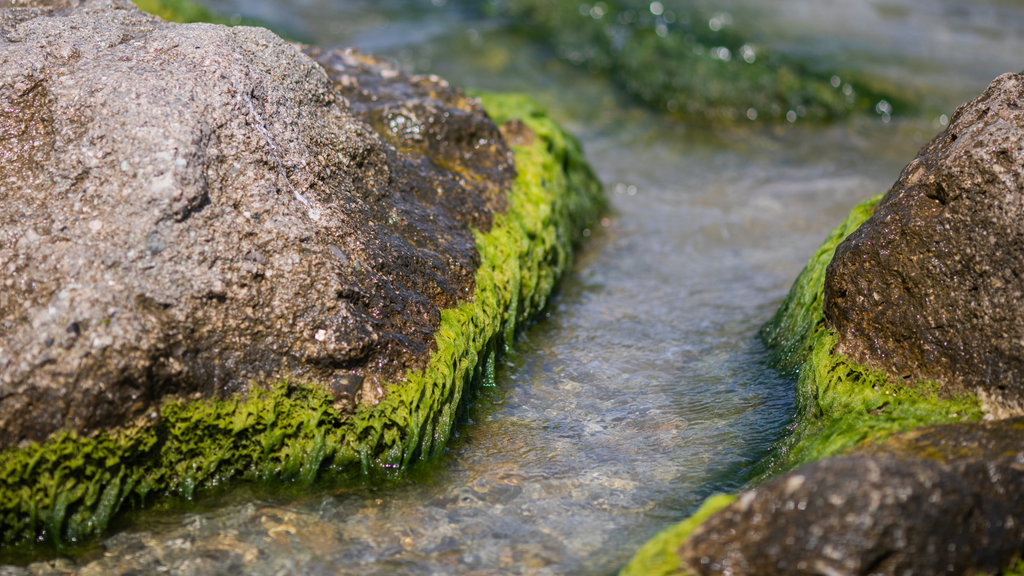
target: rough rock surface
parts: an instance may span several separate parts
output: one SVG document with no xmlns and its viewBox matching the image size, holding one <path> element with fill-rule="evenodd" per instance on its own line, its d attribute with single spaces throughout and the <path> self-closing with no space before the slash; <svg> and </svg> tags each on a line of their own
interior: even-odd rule
<svg viewBox="0 0 1024 576">
<path fill-rule="evenodd" d="M 42 1 L 0 3 L 0 339 L 0 448 L 43 439 L 59 428 L 88 432 L 142 417 L 157 417 L 154 407 L 166 395 L 219 395 L 242 392 L 250 385 L 286 377 L 325 384 L 343 409 L 380 400 L 381 383 L 426 365 L 441 308 L 454 306 L 473 291 L 473 273 L 479 261 L 471 228 L 486 230 L 514 173 L 508 148 L 481 108 L 434 77 L 403 83 L 394 70 L 353 52 L 318 54 L 334 80 L 306 54 L 265 30 L 197 24 L 172 25 L 142 13 L 125 0 Z M 388 86 L 370 106 L 356 99 L 361 83 Z"/>
<path fill-rule="evenodd" d="M 972 423 L 938 426 L 895 437 L 887 443 L 862 450 L 858 455 L 825 460 L 802 468 L 747 493 L 697 528 L 678 550 L 684 565 L 693 574 L 810 574 L 883 575 L 996 574 L 1012 565 L 1024 547 L 1024 431 L 1024 418 L 993 423 Z"/>
<path fill-rule="evenodd" d="M 1024 291 L 1024 84 L 1023 74 L 1006 74 L 998 77 L 980 97 L 957 108 L 946 130 L 925 146 L 878 205 L 876 214 L 838 246 L 825 280 L 824 309 L 827 324 L 839 333 L 838 351 L 861 364 L 884 369 L 898 381 L 932 380 L 942 382 L 949 393 L 977 393 L 992 417 L 1024 414 L 1024 309 L 1020 305 Z"/>
</svg>

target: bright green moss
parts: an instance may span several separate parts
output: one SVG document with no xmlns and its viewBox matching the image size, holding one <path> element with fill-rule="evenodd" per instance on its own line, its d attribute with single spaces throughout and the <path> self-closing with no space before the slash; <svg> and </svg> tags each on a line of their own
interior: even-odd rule
<svg viewBox="0 0 1024 576">
<path fill-rule="evenodd" d="M 650 3 L 631 0 L 604 0 L 591 6 L 575 0 L 508 0 L 499 4 L 523 30 L 552 46 L 561 57 L 594 71 L 606 73 L 629 93 L 659 109 L 708 122 L 750 122 L 749 113 L 760 121 L 784 121 L 790 110 L 798 116 L 816 120 L 842 118 L 853 112 L 883 113 L 882 99 L 900 114 L 910 112 L 915 97 L 897 94 L 892 86 L 840 72 L 843 80 L 838 87 L 831 84 L 833 72 L 819 73 L 797 61 L 753 45 L 721 20 L 717 30 L 708 26 L 713 15 L 680 3 L 663 2 L 665 13 L 654 15 Z M 496 3 L 487 3 L 486 8 L 494 12 Z"/>
<path fill-rule="evenodd" d="M 76 542 L 100 534 L 118 511 L 165 496 L 191 498 L 228 482 L 243 480 L 302 487 L 325 475 L 403 469 L 416 460 L 434 456 L 444 449 L 468 385 L 493 377 L 494 356 L 511 342 L 516 328 L 543 308 L 558 278 L 568 269 L 583 227 L 595 220 L 604 204 L 603 190 L 584 160 L 579 145 L 529 99 L 518 95 L 483 95 L 484 106 L 499 123 L 516 116 L 534 132 L 532 144 L 514 147 L 518 176 L 509 194 L 509 210 L 495 218 L 490 232 L 475 234 L 481 257 L 473 298 L 454 309 L 442 311 L 435 350 L 425 371 L 407 374 L 407 381 L 387 385 L 385 398 L 376 406 L 360 406 L 354 415 L 338 414 L 329 395 L 312 383 L 281 382 L 268 389 L 254 389 L 245 399 L 168 400 L 161 405 L 159 418 L 88 437 L 69 433 L 57 434 L 45 443 L 0 452 L 0 537 L 5 544 L 44 538 L 57 543 Z"/>
<path fill-rule="evenodd" d="M 939 395 L 937 386 L 926 382 L 917 382 L 912 386 L 892 385 L 885 373 L 860 366 L 833 352 L 838 337 L 832 330 L 823 330 L 816 338 L 809 358 L 801 369 L 797 387 L 796 405 L 797 409 L 796 425 L 788 436 L 773 448 L 769 456 L 759 464 L 758 476 L 763 479 L 813 461 L 840 454 L 859 443 L 881 440 L 894 433 L 930 425 L 980 419 L 983 415 L 978 399 L 973 396 L 944 398 Z"/>
<path fill-rule="evenodd" d="M 684 521 L 661 532 L 645 544 L 634 556 L 628 565 L 620 572 L 620 576 L 683 576 L 684 574 L 677 551 L 680 544 L 691 534 L 694 529 L 714 514 L 723 509 L 735 500 L 735 495 L 717 494 L 706 499 L 696 512 Z"/>
</svg>

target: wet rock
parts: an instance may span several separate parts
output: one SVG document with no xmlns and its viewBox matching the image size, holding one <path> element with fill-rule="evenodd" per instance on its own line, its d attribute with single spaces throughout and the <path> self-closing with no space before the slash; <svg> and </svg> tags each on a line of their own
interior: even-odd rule
<svg viewBox="0 0 1024 576">
<path fill-rule="evenodd" d="M 456 306 L 473 292 L 478 256 L 472 229 L 487 231 L 515 174 L 509 149 L 480 106 L 436 78 L 410 79 L 374 59 L 357 53 L 308 51 L 324 65 L 264 29 L 197 24 L 176 26 L 142 13 L 125 0 L 86 0 L 63 2 L 17 2 L 0 10 L 0 351 L 0 448 L 44 440 L 58 429 L 90 433 L 142 417 L 157 418 L 156 407 L 165 397 L 221 397 L 284 378 L 319 383 L 335 393 L 342 409 L 380 401 L 383 383 L 426 366 L 442 309 Z"/>
<path fill-rule="evenodd" d="M 836 350 L 858 363 L 885 370 L 893 382 L 940 381 L 946 395 L 973 393 L 981 398 L 989 415 L 997 418 L 1024 413 L 1024 340 L 1019 327 L 1024 324 L 1024 312 L 1019 305 L 1024 291 L 1024 236 L 1020 223 L 1024 217 L 1024 155 L 1020 145 L 1024 132 L 1024 74 L 1006 74 L 997 78 L 981 96 L 957 108 L 947 129 L 925 146 L 878 205 L 875 214 L 839 245 L 826 274 L 824 293 L 825 320 L 839 335 Z"/>
<path fill-rule="evenodd" d="M 322 66 L 353 112 L 365 121 L 390 144 L 411 158 L 419 158 L 424 165 L 413 165 L 420 171 L 449 171 L 461 176 L 463 180 L 470 175 L 478 180 L 475 185 L 491 192 L 471 198 L 431 189 L 445 198 L 455 196 L 459 201 L 475 200 L 484 205 L 474 207 L 479 213 L 487 214 L 489 210 L 504 211 L 506 198 L 499 190 L 508 181 L 508 161 L 506 148 L 495 148 L 504 142 L 499 129 L 494 123 L 481 121 L 482 110 L 476 101 L 467 97 L 460 91 L 451 89 L 445 80 L 435 75 L 408 77 L 400 73 L 399 66 L 352 49 L 325 51 L 317 47 L 308 47 L 304 50 Z M 455 186 L 454 181 L 445 186 Z"/>
<path fill-rule="evenodd" d="M 692 574 L 922 574 L 995 574 L 1013 565 L 1024 546 L 1024 495 L 1019 488 L 1024 482 L 1024 419 L 990 423 L 970 423 L 932 427 L 892 438 L 888 443 L 861 449 L 853 455 L 814 463 L 746 493 L 698 527 L 678 549 L 684 570 Z"/>
</svg>

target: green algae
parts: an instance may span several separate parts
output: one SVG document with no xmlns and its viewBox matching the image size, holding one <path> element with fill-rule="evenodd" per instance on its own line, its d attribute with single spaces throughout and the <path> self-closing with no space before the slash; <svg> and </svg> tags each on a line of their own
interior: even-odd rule
<svg viewBox="0 0 1024 576">
<path fill-rule="evenodd" d="M 716 494 L 706 499 L 694 514 L 685 520 L 659 533 L 645 544 L 634 556 L 630 562 L 619 574 L 623 576 L 671 576 L 684 574 L 677 550 L 680 544 L 704 521 L 730 504 L 736 499 L 736 495 Z"/>
<path fill-rule="evenodd" d="M 857 111 L 875 114 L 910 113 L 917 98 L 875 79 L 838 72 L 843 80 L 833 84 L 833 73 L 821 74 L 795 60 L 753 45 L 720 20 L 717 30 L 709 27 L 710 18 L 697 9 L 687 8 L 677 13 L 664 6 L 654 15 L 652 3 L 606 0 L 591 5 L 569 0 L 509 0 L 499 4 L 526 32 L 551 45 L 560 56 L 595 72 L 607 73 L 628 92 L 652 106 L 691 118 L 721 122 L 759 120 L 780 121 L 798 118 L 821 120 L 844 118 Z M 495 12 L 493 2 L 486 6 Z"/>
<path fill-rule="evenodd" d="M 242 399 L 173 399 L 161 403 L 158 416 L 90 436 L 59 432 L 46 442 L 0 451 L 0 537 L 5 545 L 45 540 L 58 545 L 81 542 L 102 533 L 117 512 L 167 498 L 192 498 L 232 482 L 251 481 L 278 487 L 304 487 L 325 476 L 403 470 L 416 461 L 430 458 L 443 452 L 470 385 L 493 378 L 494 357 L 513 343 L 514 332 L 545 306 L 558 278 L 571 266 L 574 248 L 605 205 L 602 188 L 584 160 L 579 143 L 556 125 L 540 107 L 523 95 L 481 95 L 485 108 L 498 123 L 517 117 L 534 133 L 531 143 L 514 147 L 518 176 L 508 194 L 508 211 L 495 216 L 490 232 L 475 232 L 482 263 L 475 274 L 476 290 L 469 301 L 441 313 L 441 325 L 435 335 L 436 347 L 425 370 L 407 374 L 406 381 L 386 384 L 384 397 L 376 406 L 360 405 L 354 414 L 338 413 L 331 396 L 313 382 L 279 382 L 268 388 L 255 387 Z"/>
<path fill-rule="evenodd" d="M 833 331 L 827 330 L 816 337 L 811 355 L 801 370 L 797 387 L 796 405 L 798 414 L 790 435 L 772 448 L 770 455 L 759 464 L 756 474 L 760 480 L 827 457 L 838 455 L 859 444 L 883 440 L 894 433 L 932 425 L 980 419 L 983 415 L 980 403 L 975 396 L 943 397 L 934 383 L 916 382 L 912 386 L 893 384 L 885 373 L 860 366 L 833 352 L 837 339 Z"/>
</svg>

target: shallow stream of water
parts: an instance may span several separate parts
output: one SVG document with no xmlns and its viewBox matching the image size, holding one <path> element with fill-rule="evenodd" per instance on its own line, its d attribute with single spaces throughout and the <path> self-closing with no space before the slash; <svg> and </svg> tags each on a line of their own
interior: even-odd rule
<svg viewBox="0 0 1024 576">
<path fill-rule="evenodd" d="M 410 71 L 438 73 L 457 85 L 529 92 L 580 139 L 611 200 L 612 211 L 598 229 L 546 315 L 527 331 L 500 367 L 496 388 L 482 390 L 447 459 L 414 481 L 287 498 L 235 492 L 181 513 L 143 513 L 103 545 L 75 560 L 93 573 L 276 574 L 610 574 L 618 570 L 645 540 L 691 511 L 707 494 L 739 487 L 746 471 L 782 432 L 793 410 L 792 380 L 771 370 L 756 335 L 820 241 L 856 202 L 887 189 L 923 143 L 941 129 L 940 118 L 883 121 L 868 117 L 831 125 L 736 126 L 721 130 L 689 125 L 636 105 L 609 81 L 558 60 L 548 51 L 454 0 L 209 0 L 216 11 L 272 22 L 293 35 L 326 46 L 353 45 L 397 59 Z M 949 114 L 957 103 L 981 92 L 994 75 L 1022 68 L 1024 6 L 996 0 L 731 0 L 702 6 L 723 11 L 762 43 L 809 59 L 824 70 L 834 65 L 881 75 L 924 91 Z"/>
</svg>

